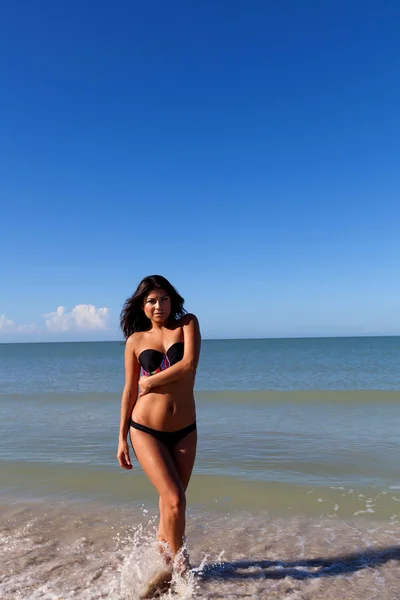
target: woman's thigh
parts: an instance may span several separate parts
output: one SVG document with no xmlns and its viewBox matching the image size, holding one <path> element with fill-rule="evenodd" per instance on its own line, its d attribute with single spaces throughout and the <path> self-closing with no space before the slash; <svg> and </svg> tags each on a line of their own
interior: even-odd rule
<svg viewBox="0 0 400 600">
<path fill-rule="evenodd" d="M 148 433 L 135 429 L 131 429 L 130 433 L 132 445 L 134 449 L 137 459 L 148 477 L 162 498 L 173 495 L 181 498 L 184 490 L 177 468 L 169 451 L 165 445 Z"/>
<path fill-rule="evenodd" d="M 197 429 L 189 434 L 184 438 L 172 449 L 171 453 L 173 461 L 183 487 L 185 491 L 188 486 L 195 461 L 197 442 Z"/>
</svg>

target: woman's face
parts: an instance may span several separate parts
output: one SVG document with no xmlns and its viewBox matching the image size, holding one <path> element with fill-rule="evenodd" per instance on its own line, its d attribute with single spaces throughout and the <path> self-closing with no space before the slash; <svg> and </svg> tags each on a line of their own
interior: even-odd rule
<svg viewBox="0 0 400 600">
<path fill-rule="evenodd" d="M 152 321 L 159 323 L 161 323 L 167 320 L 171 311 L 171 299 L 164 289 L 155 289 L 150 292 L 145 299 L 143 308 L 146 316 Z"/>
</svg>

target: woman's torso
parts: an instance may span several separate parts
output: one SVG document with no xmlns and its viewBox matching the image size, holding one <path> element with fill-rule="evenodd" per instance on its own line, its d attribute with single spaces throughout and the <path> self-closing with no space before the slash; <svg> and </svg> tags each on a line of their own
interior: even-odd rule
<svg viewBox="0 0 400 600">
<path fill-rule="evenodd" d="M 161 431 L 172 431 L 180 429 L 194 422 L 196 418 L 194 396 L 193 392 L 195 375 L 190 373 L 179 380 L 154 388 L 151 392 L 138 398 L 132 413 L 132 419 L 141 424 Z M 164 338 L 155 337 L 151 332 L 140 332 L 137 336 L 135 347 L 136 358 L 141 366 L 140 375 L 153 374 L 162 371 L 178 363 L 183 357 L 184 348 L 182 327 L 178 327 L 169 332 Z"/>
</svg>

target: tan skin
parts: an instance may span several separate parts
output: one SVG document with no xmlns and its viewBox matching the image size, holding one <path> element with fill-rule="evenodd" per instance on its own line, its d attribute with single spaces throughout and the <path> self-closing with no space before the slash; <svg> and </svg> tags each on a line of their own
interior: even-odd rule
<svg viewBox="0 0 400 600">
<path fill-rule="evenodd" d="M 121 468 L 132 469 L 127 438 L 129 432 L 137 459 L 159 494 L 160 522 L 158 537 L 160 541 L 167 542 L 174 556 L 182 546 L 184 539 L 186 499 L 185 494 L 191 475 L 196 454 L 197 432 L 193 431 L 185 437 L 170 451 L 158 440 L 149 434 L 130 427 L 130 419 L 153 429 L 161 431 L 175 431 L 192 424 L 196 419 L 193 389 L 196 370 L 200 353 L 201 336 L 197 319 L 194 315 L 185 315 L 178 321 L 168 321 L 171 310 L 171 299 L 164 290 L 157 289 L 150 292 L 144 301 L 143 309 L 151 324 L 149 331 L 136 332 L 127 339 L 125 353 L 125 384 L 122 396 L 120 431 L 117 457 Z M 184 355 L 182 360 L 162 372 L 149 376 L 140 376 L 139 355 L 143 350 L 152 349 L 165 353 L 175 342 L 184 342 Z"/>
</svg>

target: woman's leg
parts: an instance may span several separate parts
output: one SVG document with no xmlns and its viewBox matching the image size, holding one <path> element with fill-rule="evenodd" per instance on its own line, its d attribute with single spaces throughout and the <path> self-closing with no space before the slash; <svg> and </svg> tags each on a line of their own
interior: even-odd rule
<svg viewBox="0 0 400 600">
<path fill-rule="evenodd" d="M 194 430 L 179 442 L 172 450 L 172 457 L 181 482 L 185 492 L 189 483 L 195 461 L 197 442 L 197 430 Z"/>
<path fill-rule="evenodd" d="M 162 529 L 163 535 L 173 554 L 176 554 L 183 544 L 185 525 L 185 510 L 186 506 L 184 489 L 172 457 L 167 447 L 151 435 L 142 431 L 131 428 L 130 435 L 136 456 L 144 471 L 160 495 L 162 510 Z"/>
<path fill-rule="evenodd" d="M 197 431 L 195 430 L 182 439 L 171 451 L 171 455 L 182 486 L 185 492 L 188 486 L 193 468 L 196 454 L 197 438 Z M 158 534 L 158 539 L 165 542 L 166 540 L 163 523 L 163 513 L 164 515 L 163 500 L 160 495 L 159 505 L 160 511 L 160 524 Z"/>
</svg>

